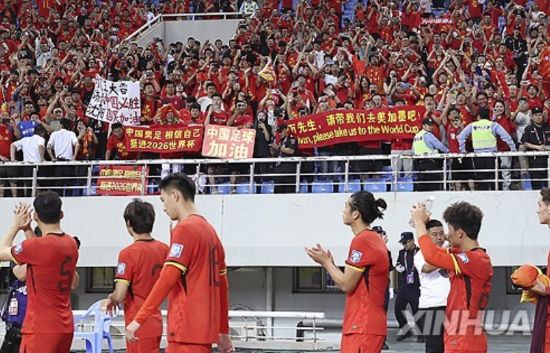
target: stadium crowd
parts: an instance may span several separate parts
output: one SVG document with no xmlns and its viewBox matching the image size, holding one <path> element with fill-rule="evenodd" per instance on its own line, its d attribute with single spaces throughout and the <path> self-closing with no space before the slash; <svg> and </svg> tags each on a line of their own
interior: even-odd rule
<svg viewBox="0 0 550 353">
<path fill-rule="evenodd" d="M 287 130 L 286 120 L 335 109 L 369 109 L 408 105 L 424 105 L 426 110 L 423 122 L 428 123 L 430 132 L 452 153 L 475 150 L 471 142 L 462 147 L 458 136 L 468 125 L 484 117 L 503 127 L 520 151 L 545 151 L 550 149 L 550 60 L 549 29 L 550 1 L 436 0 L 373 0 L 366 2 L 355 0 L 267 0 L 261 3 L 251 0 L 162 1 L 149 4 L 137 1 L 70 0 L 37 7 L 30 1 L 0 0 L 0 159 L 24 161 L 159 158 L 149 154 L 138 156 L 125 150 L 123 127 L 86 118 L 86 108 L 93 92 L 96 74 L 115 81 L 128 80 L 141 82 L 142 125 L 167 125 L 218 124 L 257 129 L 254 157 L 282 157 L 296 155 L 321 155 L 414 154 L 413 139 L 397 139 L 338 145 L 302 151 Z M 170 44 L 157 39 L 145 47 L 123 39 L 160 13 L 181 13 L 191 11 L 201 12 L 238 11 L 246 14 L 233 38 L 226 43 L 214 38 L 202 43 L 191 37 Z M 500 160 L 503 170 L 517 164 L 525 175 L 532 168 L 546 168 L 547 157 Z M 26 174 L 13 167 L 0 167 L 0 179 Z M 359 172 L 381 171 L 381 163 L 366 163 L 356 167 Z M 78 172 L 73 168 L 56 168 L 56 175 L 68 177 Z M 499 137 L 493 150 L 508 151 L 512 147 Z M 414 166 L 404 163 L 393 167 L 411 173 Z M 320 171 L 329 173 L 335 166 L 321 164 Z M 169 158 L 184 158 L 190 155 L 170 154 Z M 539 172 L 533 178 L 547 178 Z"/>
</svg>

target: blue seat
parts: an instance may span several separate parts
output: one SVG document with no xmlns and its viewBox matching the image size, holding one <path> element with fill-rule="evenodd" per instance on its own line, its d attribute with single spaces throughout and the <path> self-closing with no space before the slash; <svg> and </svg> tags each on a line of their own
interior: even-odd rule
<svg viewBox="0 0 550 353">
<path fill-rule="evenodd" d="M 312 193 L 332 193 L 334 190 L 334 186 L 332 181 L 314 181 L 312 184 Z"/>
<path fill-rule="evenodd" d="M 260 193 L 263 194 L 273 194 L 274 192 L 274 181 L 264 181 L 261 185 L 260 189 Z"/>
<path fill-rule="evenodd" d="M 231 190 L 230 184 L 228 183 L 220 183 L 222 184 L 217 184 L 217 190 L 218 194 L 230 194 Z"/>
<path fill-rule="evenodd" d="M 299 192 L 302 193 L 308 193 L 308 182 L 306 181 L 301 181 L 300 184 Z"/>
<path fill-rule="evenodd" d="M 354 193 L 361 190 L 362 189 L 361 180 L 359 179 L 352 179 L 348 180 L 348 187 L 346 191 L 346 186 L 344 182 L 343 181 L 339 183 L 338 188 L 339 192 L 345 192 Z"/>
<path fill-rule="evenodd" d="M 368 191 L 372 193 L 376 193 L 385 192 L 387 191 L 387 183 L 385 179 L 367 179 L 367 180 L 364 185 L 364 191 Z"/>
<path fill-rule="evenodd" d="M 84 339 L 86 343 L 86 353 L 101 353 L 103 340 L 107 340 L 110 353 L 113 353 L 113 345 L 110 330 L 111 323 L 116 314 L 112 316 L 106 313 L 104 307 L 105 300 L 101 300 L 96 302 L 88 309 L 84 315 L 74 317 L 75 326 L 74 339 Z M 86 321 L 90 322 L 93 317 L 93 331 L 81 331 Z"/>
<path fill-rule="evenodd" d="M 411 192 L 414 190 L 413 181 L 412 177 L 403 177 L 397 179 L 397 188 L 395 184 L 395 183 L 392 182 L 391 187 L 392 191 L 403 192 Z"/>
<path fill-rule="evenodd" d="M 532 184 L 531 179 L 529 175 L 523 175 L 522 178 L 522 189 L 525 190 L 532 190 Z"/>
<path fill-rule="evenodd" d="M 248 183 L 239 183 L 241 184 L 237 184 L 236 189 L 237 194 L 250 194 L 251 192 L 250 184 Z M 254 183 L 252 186 L 252 193 L 256 193 L 254 191 L 256 187 L 256 186 Z"/>
</svg>

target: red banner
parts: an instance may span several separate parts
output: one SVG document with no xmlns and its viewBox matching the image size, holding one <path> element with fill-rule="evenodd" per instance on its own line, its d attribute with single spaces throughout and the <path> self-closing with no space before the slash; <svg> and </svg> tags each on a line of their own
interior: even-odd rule
<svg viewBox="0 0 550 353">
<path fill-rule="evenodd" d="M 146 193 L 144 188 L 147 183 L 147 177 L 148 169 L 143 166 L 119 165 L 121 166 L 100 166 L 100 177 L 98 180 L 96 192 L 99 195 L 110 195 L 114 196 L 131 195 L 140 195 Z"/>
<path fill-rule="evenodd" d="M 206 125 L 202 149 L 202 155 L 206 157 L 212 157 L 226 159 L 241 159 L 252 158 L 253 154 L 256 131 L 253 129 L 240 129 L 236 127 L 229 127 L 217 125 Z"/>
<path fill-rule="evenodd" d="M 438 25 L 442 26 L 446 25 L 450 25 L 454 24 L 454 23 L 453 19 L 449 18 L 425 18 L 421 20 L 421 25 Z"/>
<path fill-rule="evenodd" d="M 289 121 L 288 126 L 290 131 L 298 140 L 298 149 L 306 149 L 328 146 L 343 143 L 373 140 L 387 141 L 397 138 L 411 138 L 420 130 L 421 122 L 426 108 L 419 106 L 403 106 L 386 109 L 366 110 L 338 110 L 313 115 Z"/>
<path fill-rule="evenodd" d="M 129 127 L 125 129 L 126 133 L 126 147 L 129 152 L 149 152 L 158 153 L 181 152 L 197 152 L 201 150 L 204 128 L 203 126 L 194 126 L 192 127 Z"/>
</svg>

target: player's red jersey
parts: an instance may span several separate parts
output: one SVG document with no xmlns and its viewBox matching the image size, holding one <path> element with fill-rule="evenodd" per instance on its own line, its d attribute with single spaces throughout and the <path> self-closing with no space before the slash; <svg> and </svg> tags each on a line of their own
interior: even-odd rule
<svg viewBox="0 0 550 353">
<path fill-rule="evenodd" d="M 139 240 L 122 250 L 119 255 L 117 270 L 115 277 L 115 281 L 123 281 L 129 284 L 129 290 L 124 302 L 124 309 L 125 325 L 130 324 L 144 302 L 158 278 L 163 265 L 169 251 L 169 247 L 165 244 L 152 238 L 151 240 Z M 139 338 L 157 337 L 162 335 L 162 318 L 160 310 L 157 310 L 143 325 L 137 334 Z"/>
<path fill-rule="evenodd" d="M 384 304 L 388 283 L 388 275 L 389 263 L 388 252 L 385 243 L 377 233 L 369 230 L 365 230 L 353 238 L 345 265 L 364 273 L 353 292 L 347 294 L 345 308 L 342 334 L 366 334 L 387 336 L 387 319 Z"/>
<path fill-rule="evenodd" d="M 490 258 L 484 249 L 478 248 L 463 252 L 457 249 L 446 250 L 435 245 L 427 234 L 419 237 L 419 246 L 427 262 L 437 267 L 450 271 L 451 287 L 447 302 L 445 330 L 445 352 L 487 352 L 487 341 L 483 326 L 483 310 L 486 308 L 491 289 L 491 281 L 493 274 L 493 270 Z"/>
<path fill-rule="evenodd" d="M 168 298 L 168 341 L 195 344 L 209 344 L 218 342 L 220 331 L 221 276 L 226 276 L 225 253 L 220 240 L 215 230 L 201 215 L 191 215 L 178 223 L 171 233 L 171 245 L 166 264 L 175 266 L 185 272 L 180 282 L 171 291 Z"/>
<path fill-rule="evenodd" d="M 60 234 L 51 233 L 42 237 L 30 239 L 12 247 L 11 253 L 16 263 L 21 264 L 27 264 L 27 285 L 28 299 L 26 315 L 21 332 L 27 334 L 62 334 L 74 332 L 73 316 L 70 299 L 72 281 L 75 275 L 78 256 L 77 244 L 73 237 L 64 233 Z"/>
</svg>

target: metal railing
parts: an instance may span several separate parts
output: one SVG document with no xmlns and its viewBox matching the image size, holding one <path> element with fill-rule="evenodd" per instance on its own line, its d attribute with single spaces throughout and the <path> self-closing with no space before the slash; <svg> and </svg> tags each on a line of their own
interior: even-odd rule
<svg viewBox="0 0 550 353">
<path fill-rule="evenodd" d="M 248 349 L 287 349 L 301 351 L 308 351 L 325 350 L 330 347 L 338 348 L 339 344 L 335 342 L 330 343 L 320 335 L 324 329 L 314 323 L 325 318 L 325 314 L 321 312 L 267 311 L 252 311 L 228 310 L 230 332 L 235 348 Z M 124 333 L 125 325 L 123 317 L 123 311 L 120 311 L 111 324 L 111 334 L 114 340 L 115 349 L 120 349 L 124 347 Z M 75 322 L 78 331 L 89 332 L 93 331 L 94 324 L 93 317 L 88 320 Z M 313 325 L 309 327 L 299 327 L 301 334 L 297 332 L 297 324 L 304 320 L 313 321 Z M 163 338 L 166 339 L 166 321 L 167 313 L 164 309 L 161 313 L 163 317 Z M 83 310 L 74 310 L 72 314 L 76 317 L 81 317 L 87 312 Z M 280 324 L 275 320 L 284 320 Z M 270 322 L 277 322 L 271 326 Z"/>
<path fill-rule="evenodd" d="M 208 194 L 249 193 L 351 192 L 363 189 L 375 192 L 424 191 L 450 191 L 465 187 L 486 190 L 519 189 L 521 183 L 527 190 L 529 181 L 533 186 L 548 185 L 550 173 L 550 154 L 546 152 L 505 152 L 501 153 L 465 154 L 446 154 L 423 156 L 389 155 L 275 158 L 235 160 L 203 159 L 153 160 L 121 161 L 89 161 L 47 162 L 36 164 L 17 162 L 5 162 L 0 164 L 0 168 L 17 168 L 17 177 L 0 178 L 0 190 L 5 191 L 11 189 L 26 196 L 33 196 L 44 190 L 54 190 L 66 196 L 86 196 L 98 194 L 98 186 L 107 180 L 114 183 L 108 187 L 128 187 L 128 184 L 117 185 L 116 181 L 129 180 L 128 176 L 107 175 L 104 169 L 130 165 L 134 171 L 144 169 L 149 173 L 140 173 L 133 177 L 132 186 L 135 194 L 145 195 L 158 193 L 158 185 L 161 178 L 169 173 L 182 171 L 194 178 L 198 193 Z M 537 168 L 520 169 L 519 158 L 535 159 L 539 161 Z M 493 160 L 491 168 L 471 167 L 482 159 Z M 467 168 L 456 170 L 457 161 L 462 161 Z M 431 169 L 418 169 L 431 160 Z M 106 193 L 104 189 L 100 194 L 114 194 L 117 192 Z M 64 172 L 58 173 L 62 167 Z"/>
</svg>

